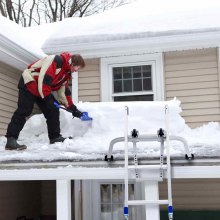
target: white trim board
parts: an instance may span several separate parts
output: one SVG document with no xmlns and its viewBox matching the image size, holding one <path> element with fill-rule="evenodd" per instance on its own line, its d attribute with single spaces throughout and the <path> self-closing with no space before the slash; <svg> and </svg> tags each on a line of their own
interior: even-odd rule
<svg viewBox="0 0 220 220">
<path fill-rule="evenodd" d="M 28 180 L 68 180 L 66 179 L 73 180 L 80 180 L 92 179 L 90 180 L 109 179 L 107 180 L 113 179 L 124 180 L 125 168 L 93 168 L 71 167 L 67 167 L 65 168 L 60 168 L 38 169 L 24 169 L 0 170 L 0 181 L 5 181 Z M 220 165 L 216 166 L 172 166 L 172 179 L 180 179 L 184 178 L 188 179 L 195 178 L 220 178 Z M 130 174 L 130 179 L 135 179 L 135 175 L 133 171 Z M 147 171 L 142 170 L 142 172 L 145 177 L 149 176 Z"/>
</svg>

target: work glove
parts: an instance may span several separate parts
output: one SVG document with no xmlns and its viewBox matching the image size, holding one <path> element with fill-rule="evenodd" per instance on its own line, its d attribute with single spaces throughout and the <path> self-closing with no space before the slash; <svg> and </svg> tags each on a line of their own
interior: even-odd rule
<svg viewBox="0 0 220 220">
<path fill-rule="evenodd" d="M 55 105 L 54 106 L 54 102 L 57 102 L 53 95 L 51 94 L 47 95 L 49 96 L 44 97 L 44 100 L 46 105 L 49 110 L 52 110 L 57 109 Z"/>
<path fill-rule="evenodd" d="M 74 104 L 72 105 L 71 106 L 67 108 L 69 112 L 70 111 L 72 113 L 73 117 L 81 118 L 83 115 L 83 113 L 77 109 L 77 108 Z"/>
</svg>

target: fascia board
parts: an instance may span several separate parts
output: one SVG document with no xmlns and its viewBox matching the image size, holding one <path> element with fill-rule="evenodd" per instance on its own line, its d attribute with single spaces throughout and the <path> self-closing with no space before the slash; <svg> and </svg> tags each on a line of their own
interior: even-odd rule
<svg viewBox="0 0 220 220">
<path fill-rule="evenodd" d="M 163 52 L 181 50 L 195 49 L 199 49 L 213 47 L 218 47 L 220 43 L 220 31 L 214 31 L 212 32 L 196 33 L 192 33 L 176 35 L 149 37 L 138 39 L 122 40 L 99 42 L 93 42 L 77 44 L 72 43 L 68 44 L 63 44 L 58 41 L 56 45 L 51 44 L 43 47 L 44 53 L 59 53 L 66 50 L 71 51 L 82 54 L 86 58 L 93 58 L 131 54 L 150 53 Z"/>
<path fill-rule="evenodd" d="M 67 166 L 62 168 L 34 169 L 22 169 L 4 170 L 0 170 L 0 181 L 25 180 L 65 180 L 67 179 L 82 180 L 91 179 L 89 180 L 100 179 L 114 179 L 123 180 L 125 175 L 125 168 L 93 168 L 71 167 Z M 207 178 L 220 178 L 220 166 L 172 166 L 172 179 L 186 179 Z M 129 176 L 130 179 L 136 179 L 134 174 Z M 148 175 L 143 169 L 142 174 Z"/>
<path fill-rule="evenodd" d="M 19 70 L 23 70 L 24 68 L 35 60 L 39 59 L 40 57 L 37 56 L 26 50 L 20 46 L 0 34 L 0 61 L 14 67 L 15 68 Z"/>
</svg>

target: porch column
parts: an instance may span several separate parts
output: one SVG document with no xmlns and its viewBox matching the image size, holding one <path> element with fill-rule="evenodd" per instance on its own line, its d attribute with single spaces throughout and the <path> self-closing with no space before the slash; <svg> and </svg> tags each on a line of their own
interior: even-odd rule
<svg viewBox="0 0 220 220">
<path fill-rule="evenodd" d="M 159 200 L 159 189 L 158 182 L 156 181 L 145 181 L 144 184 L 145 184 L 144 189 L 145 187 L 145 200 Z M 146 220 L 160 220 L 160 206 L 158 205 L 152 204 L 154 205 L 146 205 Z"/>
<path fill-rule="evenodd" d="M 57 220 L 71 220 L 71 180 L 56 180 L 56 193 L 57 215 Z"/>
</svg>

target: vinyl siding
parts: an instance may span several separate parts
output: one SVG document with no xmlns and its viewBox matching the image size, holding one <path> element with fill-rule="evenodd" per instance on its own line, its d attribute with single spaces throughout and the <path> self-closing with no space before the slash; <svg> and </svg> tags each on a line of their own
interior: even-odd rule
<svg viewBox="0 0 220 220">
<path fill-rule="evenodd" d="M 172 186 L 173 202 L 174 210 L 219 210 L 220 202 L 220 180 L 218 179 L 180 179 L 178 180 L 172 180 Z M 166 183 L 162 182 L 164 183 L 160 183 L 160 199 L 167 199 L 167 187 Z M 163 206 L 163 209 L 166 209 L 166 206 Z"/>
<path fill-rule="evenodd" d="M 21 75 L 21 71 L 20 71 L 0 62 L 0 135 L 5 135 L 8 124 L 10 121 L 13 114 L 16 109 L 17 105 L 17 101 L 18 93 L 17 85 Z M 35 113 L 39 112 L 38 108 L 35 107 L 33 113 L 35 112 Z"/>
<path fill-rule="evenodd" d="M 218 59 L 217 52 L 217 48 L 212 48 L 208 49 L 198 50 L 193 50 L 174 52 L 169 52 L 164 54 L 165 85 L 165 96 L 167 100 L 174 99 L 172 98 L 177 97 L 181 102 L 181 106 L 183 111 L 181 114 L 185 119 L 187 124 L 192 127 L 196 127 L 208 122 L 213 121 L 220 121 L 220 109 L 219 86 Z"/>
<path fill-rule="evenodd" d="M 9 123 L 13 113 L 16 108 L 17 104 L 17 84 L 21 73 L 17 70 L 6 65 L 2 63 L 0 63 L 0 135 L 4 135 L 8 124 Z"/>
<path fill-rule="evenodd" d="M 83 101 L 83 102 L 87 101 L 92 102 L 99 102 L 100 100 L 100 70 L 99 59 L 90 59 L 85 61 L 86 63 L 86 67 L 79 72 L 78 84 L 79 94 L 79 101 Z"/>
</svg>

